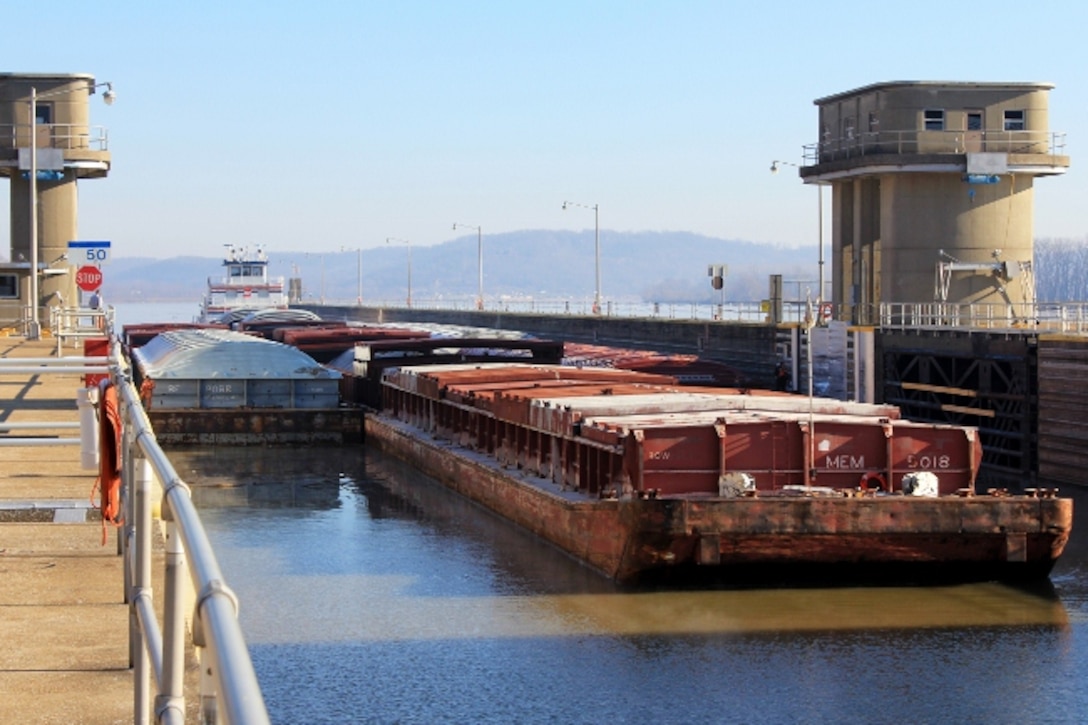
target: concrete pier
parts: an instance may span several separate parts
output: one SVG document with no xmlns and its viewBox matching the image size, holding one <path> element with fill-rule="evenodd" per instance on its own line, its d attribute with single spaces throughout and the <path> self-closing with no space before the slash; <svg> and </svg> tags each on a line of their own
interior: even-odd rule
<svg viewBox="0 0 1088 725">
<path fill-rule="evenodd" d="M 59 427 L 0 431 L 2 441 L 25 441 L 26 445 L 0 446 L 0 643 L 0 722 L 75 723 L 132 722 L 134 678 L 129 655 L 129 606 L 125 604 L 122 560 L 117 551 L 118 528 L 107 527 L 107 544 L 102 544 L 102 521 L 89 501 L 97 472 L 81 467 L 79 445 L 32 445 L 41 439 L 74 438 L 80 434 L 77 428 Z M 0 370 L 0 423 L 53 422 L 60 424 L 79 422 L 75 391 L 83 385 L 81 376 L 71 373 L 7 374 Z M 0 337 L 0 355 L 6 359 L 54 356 L 55 341 Z"/>
</svg>

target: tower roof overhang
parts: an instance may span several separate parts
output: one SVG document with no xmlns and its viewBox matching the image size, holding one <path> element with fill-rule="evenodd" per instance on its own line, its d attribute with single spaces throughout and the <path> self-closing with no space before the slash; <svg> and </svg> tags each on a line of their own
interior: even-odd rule
<svg viewBox="0 0 1088 725">
<path fill-rule="evenodd" d="M 994 91 L 999 90 L 1017 90 L 1021 91 L 1042 90 L 1052 90 L 1056 85 L 1051 82 L 975 82 L 953 81 L 906 81 L 900 80 L 879 82 L 815 99 L 813 103 L 818 106 L 837 101 L 879 91 L 912 87 L 917 88 L 930 88 L 934 90 L 962 91 L 967 90 Z"/>
</svg>

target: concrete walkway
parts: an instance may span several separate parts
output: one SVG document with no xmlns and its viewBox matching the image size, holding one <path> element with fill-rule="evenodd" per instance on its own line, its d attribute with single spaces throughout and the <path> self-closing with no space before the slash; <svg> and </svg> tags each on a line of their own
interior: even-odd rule
<svg viewBox="0 0 1088 725">
<path fill-rule="evenodd" d="M 22 444 L 0 449 L 0 723 L 132 723 L 134 675 L 129 667 L 128 634 L 129 607 L 123 601 L 123 564 L 117 553 L 117 528 L 107 527 L 108 544 L 102 545 L 103 524 L 89 502 L 96 472 L 81 468 L 79 445 L 37 447 Z M 40 422 L 79 422 L 75 391 L 83 385 L 81 377 L 72 373 L 5 374 L 0 369 L 0 423 Z M 55 356 L 55 340 L 30 341 L 14 337 L 0 337 L 0 357 L 7 359 Z M 0 440 L 79 437 L 78 429 L 0 431 Z M 155 568 L 161 572 L 161 554 Z M 67 354 L 82 355 L 79 349 Z"/>
</svg>

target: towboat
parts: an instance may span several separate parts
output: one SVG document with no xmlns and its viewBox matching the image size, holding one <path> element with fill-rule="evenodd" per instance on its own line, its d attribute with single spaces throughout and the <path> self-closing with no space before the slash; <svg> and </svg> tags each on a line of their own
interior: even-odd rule
<svg viewBox="0 0 1088 725">
<path fill-rule="evenodd" d="M 267 310 L 288 310 L 288 300 L 283 277 L 270 278 L 268 274 L 268 258 L 262 247 L 253 249 L 229 244 L 222 264 L 226 274 L 208 278 L 206 292 L 202 301 L 197 322 L 210 324 L 220 322 L 224 316 L 248 311 Z"/>
</svg>

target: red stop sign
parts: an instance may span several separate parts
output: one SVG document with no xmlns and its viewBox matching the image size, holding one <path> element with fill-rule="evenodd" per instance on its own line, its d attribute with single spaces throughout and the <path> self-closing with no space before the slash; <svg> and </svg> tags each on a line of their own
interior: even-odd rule
<svg viewBox="0 0 1088 725">
<path fill-rule="evenodd" d="M 86 265 L 79 268 L 76 273 L 76 284 L 80 289 L 88 292 L 92 292 L 98 289 L 102 285 L 103 277 L 101 270 L 94 266 Z"/>
</svg>

